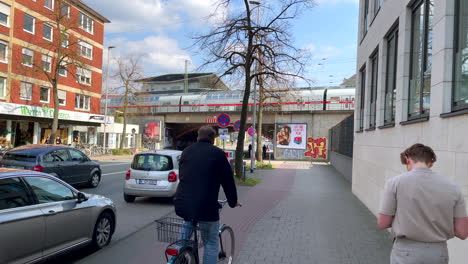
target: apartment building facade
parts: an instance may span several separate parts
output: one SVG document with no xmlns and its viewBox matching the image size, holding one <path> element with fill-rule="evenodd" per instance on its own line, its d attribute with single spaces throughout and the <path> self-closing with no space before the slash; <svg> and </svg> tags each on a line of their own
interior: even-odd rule
<svg viewBox="0 0 468 264">
<path fill-rule="evenodd" d="M 468 140 L 466 134 L 468 125 L 468 0 L 361 0 L 358 39 L 357 76 L 357 102 L 355 118 L 355 134 L 353 159 L 353 192 L 374 214 L 378 213 L 380 195 L 386 180 L 405 172 L 405 168 L 400 164 L 399 155 L 405 148 L 415 143 L 422 143 L 431 146 L 436 152 L 438 159 L 433 169 L 461 186 L 468 200 Z M 453 238 L 449 243 L 450 263 L 457 264 L 466 263 L 466 255 L 468 243 Z"/>
<path fill-rule="evenodd" d="M 104 30 L 104 24 L 111 22 L 80 1 L 74 0 L 0 0 L 0 146 L 15 146 L 33 143 L 43 143 L 50 133 L 54 108 L 53 92 L 51 78 L 57 77 L 59 102 L 60 106 L 58 135 L 62 138 L 63 143 L 68 144 L 77 138 L 85 139 L 91 143 L 96 142 L 97 129 L 104 120 L 104 116 L 100 114 L 100 106 L 102 82 L 102 65 Z M 58 75 L 54 75 L 57 67 Z"/>
</svg>

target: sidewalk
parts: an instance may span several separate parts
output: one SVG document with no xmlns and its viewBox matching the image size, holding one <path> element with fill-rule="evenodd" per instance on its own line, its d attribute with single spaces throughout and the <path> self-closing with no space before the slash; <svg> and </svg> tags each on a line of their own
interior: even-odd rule
<svg viewBox="0 0 468 264">
<path fill-rule="evenodd" d="M 121 161 L 127 161 L 132 160 L 133 156 L 134 155 L 102 155 L 104 156 L 89 157 L 93 160 L 102 161 L 106 162 L 107 161 L 116 161 L 114 160 Z"/>
<path fill-rule="evenodd" d="M 376 219 L 351 192 L 350 184 L 332 167 L 327 165 L 313 165 L 302 162 L 281 162 L 276 164 L 279 168 L 272 171 L 257 171 L 256 174 L 263 178 L 262 182 L 241 198 L 245 205 L 242 210 L 226 210 L 223 219 L 234 226 L 237 238 L 237 264 L 278 263 L 357 264 L 365 264 L 388 263 L 391 246 L 391 238 L 383 231 L 379 231 L 376 227 Z"/>
</svg>

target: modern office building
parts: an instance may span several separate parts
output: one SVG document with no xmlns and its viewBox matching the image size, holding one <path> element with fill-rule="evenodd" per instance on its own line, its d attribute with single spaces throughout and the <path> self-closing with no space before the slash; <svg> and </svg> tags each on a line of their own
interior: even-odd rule
<svg viewBox="0 0 468 264">
<path fill-rule="evenodd" d="M 360 7 L 357 68 L 357 101 L 355 119 L 355 131 L 353 171 L 353 191 L 374 214 L 378 213 L 380 194 L 383 189 L 385 181 L 405 171 L 404 167 L 400 164 L 399 155 L 404 149 L 415 143 L 422 143 L 431 146 L 436 152 L 438 160 L 433 169 L 461 186 L 467 199 L 468 197 L 468 140 L 466 135 L 468 125 L 468 0 L 360 0 Z M 452 264 L 464 264 L 467 260 L 468 243 L 454 239 L 448 242 Z"/>
<path fill-rule="evenodd" d="M 90 141 L 96 140 L 96 128 L 105 121 L 100 111 L 102 80 L 102 65 L 104 30 L 104 24 L 111 22 L 79 0 L 0 0 L 0 146 L 10 145 L 14 146 L 44 142 L 51 130 L 54 102 L 50 78 L 58 68 L 58 96 L 60 105 L 58 134 L 64 143 L 70 143 L 75 138 L 85 138 Z M 54 67 L 57 60 L 61 61 L 60 67 Z"/>
</svg>

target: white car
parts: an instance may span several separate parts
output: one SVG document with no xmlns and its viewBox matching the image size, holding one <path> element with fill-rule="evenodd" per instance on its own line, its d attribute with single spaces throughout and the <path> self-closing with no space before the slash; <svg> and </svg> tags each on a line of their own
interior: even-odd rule
<svg viewBox="0 0 468 264">
<path fill-rule="evenodd" d="M 134 202 L 136 197 L 174 197 L 179 183 L 179 161 L 182 151 L 174 150 L 154 150 L 135 154 L 131 167 L 126 174 L 124 188 L 124 200 L 127 202 Z"/>
</svg>

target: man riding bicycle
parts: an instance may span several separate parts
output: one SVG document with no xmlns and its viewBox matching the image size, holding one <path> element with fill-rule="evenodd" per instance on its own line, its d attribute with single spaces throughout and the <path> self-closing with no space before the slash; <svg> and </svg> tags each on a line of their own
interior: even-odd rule
<svg viewBox="0 0 468 264">
<path fill-rule="evenodd" d="M 222 186 L 228 202 L 229 206 L 233 208 L 240 205 L 237 199 L 237 192 L 231 167 L 225 155 L 224 151 L 213 145 L 215 139 L 216 133 L 213 128 L 206 126 L 198 129 L 198 135 L 197 142 L 183 151 L 179 163 L 180 180 L 175 197 L 175 211 L 177 215 L 185 220 L 185 225 L 191 225 L 194 223 L 198 223 L 205 248 L 203 260 L 203 264 L 213 264 L 217 263 L 219 250 L 218 247 L 219 212 L 220 206 L 218 202 L 218 198 L 220 186 Z"/>
</svg>

